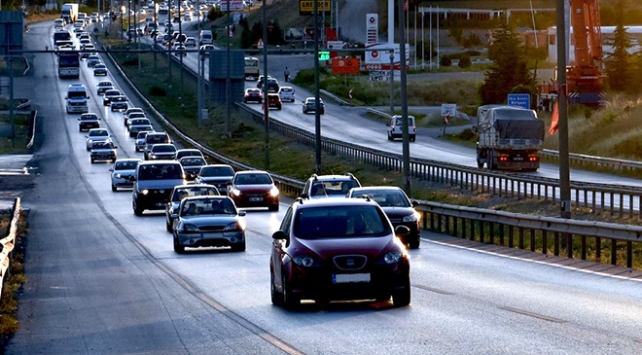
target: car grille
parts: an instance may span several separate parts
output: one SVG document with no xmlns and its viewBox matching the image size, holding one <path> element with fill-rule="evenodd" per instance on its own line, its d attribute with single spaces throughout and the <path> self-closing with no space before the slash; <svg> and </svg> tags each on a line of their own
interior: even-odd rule
<svg viewBox="0 0 642 355">
<path fill-rule="evenodd" d="M 390 222 L 395 225 L 398 224 L 402 223 L 402 218 L 389 218 Z"/>
<path fill-rule="evenodd" d="M 202 226 L 198 229 L 202 231 L 206 231 L 213 232 L 220 231 L 224 230 L 225 226 Z"/>
<path fill-rule="evenodd" d="M 334 265 L 339 269 L 345 271 L 354 271 L 362 269 L 366 266 L 367 261 L 367 257 L 363 255 L 340 255 L 333 258 Z"/>
</svg>

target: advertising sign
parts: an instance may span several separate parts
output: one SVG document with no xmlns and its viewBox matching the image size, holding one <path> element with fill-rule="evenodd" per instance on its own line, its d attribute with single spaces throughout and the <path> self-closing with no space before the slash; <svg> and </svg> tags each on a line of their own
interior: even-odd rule
<svg viewBox="0 0 642 355">
<path fill-rule="evenodd" d="M 374 13 L 366 14 L 366 38 L 365 45 L 368 46 L 373 45 L 378 43 L 378 14 Z"/>
<path fill-rule="evenodd" d="M 360 74 L 360 58 L 337 58 L 332 59 L 332 74 Z"/>
<path fill-rule="evenodd" d="M 222 11 L 227 11 L 228 1 L 229 3 L 229 10 L 232 12 L 239 11 L 243 11 L 244 9 L 244 4 L 243 0 L 221 0 L 220 5 L 220 9 L 221 7 Z"/>
<path fill-rule="evenodd" d="M 507 101 L 507 102 L 509 106 L 513 106 L 520 107 L 526 109 L 530 109 L 530 95 L 525 93 L 521 93 L 519 94 L 508 94 Z"/>
<path fill-rule="evenodd" d="M 314 1 L 308 0 L 300 0 L 299 5 L 300 15 L 314 15 Z M 329 15 L 331 12 L 331 0 L 317 0 L 317 6 L 319 14 L 323 12 Z"/>
<path fill-rule="evenodd" d="M 390 70 L 390 49 L 394 47 L 394 69 L 400 69 L 400 47 L 398 43 L 393 44 L 380 44 L 367 46 L 368 51 L 365 52 L 365 62 L 367 70 Z M 406 44 L 406 56 L 405 65 L 409 66 L 409 57 L 410 49 L 409 44 Z"/>
</svg>

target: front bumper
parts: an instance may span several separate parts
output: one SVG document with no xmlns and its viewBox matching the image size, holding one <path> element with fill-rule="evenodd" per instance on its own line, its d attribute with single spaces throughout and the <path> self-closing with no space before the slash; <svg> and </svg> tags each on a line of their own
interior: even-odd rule
<svg viewBox="0 0 642 355">
<path fill-rule="evenodd" d="M 237 207 L 267 207 L 274 206 L 279 204 L 279 196 L 272 196 L 268 194 L 264 195 L 252 194 L 242 194 L 238 196 L 232 194 L 231 196 Z"/>
<path fill-rule="evenodd" d="M 176 235 L 179 241 L 182 246 L 195 248 L 198 247 L 231 247 L 245 243 L 245 231 L 222 231 L 220 232 L 176 232 Z"/>
</svg>

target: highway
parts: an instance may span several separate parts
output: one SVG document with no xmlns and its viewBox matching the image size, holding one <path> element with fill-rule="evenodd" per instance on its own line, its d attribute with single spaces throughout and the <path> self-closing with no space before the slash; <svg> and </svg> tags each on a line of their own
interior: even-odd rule
<svg viewBox="0 0 642 355">
<path fill-rule="evenodd" d="M 31 164 L 39 168 L 36 186 L 24 199 L 25 206 L 31 209 L 25 268 L 28 280 L 22 293 L 19 314 L 21 329 L 6 348 L 7 354 L 78 354 L 113 353 L 196 354 L 270 354 L 275 353 L 349 354 L 498 354 L 636 354 L 642 352 L 642 331 L 639 326 L 642 315 L 640 281 L 604 275 L 625 270 L 587 263 L 548 262 L 545 256 L 526 258 L 505 256 L 501 248 L 451 245 L 452 239 L 424 232 L 421 249 L 411 251 L 412 306 L 396 309 L 389 303 L 360 302 L 334 303 L 322 308 L 306 303 L 297 311 L 286 311 L 270 304 L 268 261 L 272 243 L 271 234 L 278 226 L 289 201 L 283 200 L 280 212 L 249 211 L 246 253 L 232 253 L 225 250 L 195 250 L 182 255 L 174 254 L 162 213 L 147 213 L 142 217 L 133 216 L 130 193 L 110 191 L 109 164 L 90 164 L 84 145 L 84 134 L 78 132 L 76 116 L 64 114 L 64 93 L 72 80 L 58 80 L 54 55 L 36 55 L 33 75 L 16 81 L 17 97 L 30 97 L 42 118 L 43 143 Z M 401 148 L 399 143 L 387 143 L 380 124 L 333 105 L 329 105 L 323 134 L 341 134 L 329 121 L 334 117 L 342 117 L 343 139 L 357 142 L 391 149 Z M 122 124 L 122 114 L 107 112 L 94 94 L 89 110 L 98 113 L 117 141 L 121 158 L 139 156 Z M 25 39 L 27 47 L 35 49 L 50 45 L 51 23 L 34 25 Z M 425 154 L 440 145 L 440 155 L 461 158 L 466 154 L 448 152 L 449 146 L 419 140 L 412 151 Z M 284 109 L 283 116 L 306 127 L 314 116 L 301 116 L 298 104 Z M 97 82 L 82 62 L 82 82 L 92 90 Z M 121 86 L 133 103 L 141 104 L 125 86 Z"/>
</svg>

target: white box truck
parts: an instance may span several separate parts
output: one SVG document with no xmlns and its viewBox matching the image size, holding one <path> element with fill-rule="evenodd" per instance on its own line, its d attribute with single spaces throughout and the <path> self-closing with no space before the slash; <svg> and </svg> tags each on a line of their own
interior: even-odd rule
<svg viewBox="0 0 642 355">
<path fill-rule="evenodd" d="M 78 4 L 72 3 L 66 3 L 62 5 L 61 12 L 61 18 L 65 19 L 66 23 L 69 24 L 73 23 L 77 20 L 78 16 Z"/>
</svg>

